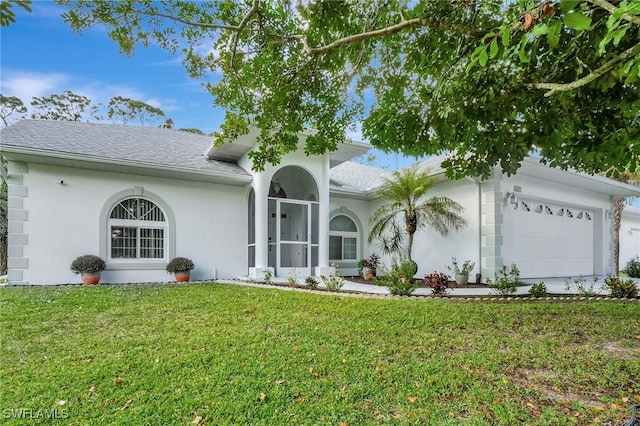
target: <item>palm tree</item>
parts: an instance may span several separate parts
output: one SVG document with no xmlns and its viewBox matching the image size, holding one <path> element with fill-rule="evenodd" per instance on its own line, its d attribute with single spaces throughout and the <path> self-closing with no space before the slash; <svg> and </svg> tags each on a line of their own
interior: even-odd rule
<svg viewBox="0 0 640 426">
<path fill-rule="evenodd" d="M 620 267 L 620 231 L 623 211 L 627 197 L 618 197 L 613 199 L 613 235 L 614 239 L 613 244 L 613 251 L 614 273 L 619 275 Z M 636 185 L 640 184 L 640 175 L 626 170 L 620 173 L 615 173 L 615 171 L 609 170 L 604 175 L 610 177 L 620 182 Z"/>
<path fill-rule="evenodd" d="M 383 249 L 389 253 L 399 251 L 405 234 L 408 236 L 407 252 L 408 260 L 412 260 L 411 255 L 414 235 L 417 230 L 429 226 L 445 237 L 450 229 L 459 230 L 466 226 L 466 221 L 461 215 L 464 209 L 461 205 L 447 197 L 435 197 L 422 201 L 427 193 L 437 182 L 434 177 L 430 177 L 428 171 L 421 171 L 415 166 L 407 168 L 395 171 L 376 192 L 375 198 L 388 200 L 389 204 L 384 204 L 375 211 L 370 220 L 371 228 L 368 239 L 370 244 L 375 237 L 382 241 Z"/>
</svg>

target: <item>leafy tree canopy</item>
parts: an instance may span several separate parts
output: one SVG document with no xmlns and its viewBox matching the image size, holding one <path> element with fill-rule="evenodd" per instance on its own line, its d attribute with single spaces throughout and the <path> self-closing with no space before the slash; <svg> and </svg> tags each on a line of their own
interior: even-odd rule
<svg viewBox="0 0 640 426">
<path fill-rule="evenodd" d="M 13 96 L 5 96 L 0 93 L 0 117 L 5 127 L 9 125 L 10 116 L 17 114 L 17 118 L 23 118 L 27 112 L 27 108 L 24 104 L 20 98 Z"/>
<path fill-rule="evenodd" d="M 56 120 L 69 121 L 81 121 L 85 110 L 91 105 L 91 100 L 85 96 L 76 94 L 69 90 L 65 90 L 62 94 L 52 94 L 48 97 L 33 97 L 31 103 L 35 110 L 31 116 L 34 119 Z"/>
<path fill-rule="evenodd" d="M 488 175 L 496 163 L 507 173 L 514 173 L 524 157 L 534 150 L 550 166 L 572 167 L 592 173 L 612 168 L 634 170 L 640 161 L 640 93 L 637 80 L 640 73 L 640 0 L 499 0 L 400 1 L 394 0 L 306 1 L 217 0 L 205 3 L 170 0 L 151 2 L 107 2 L 55 0 L 69 9 L 62 16 L 78 32 L 102 23 L 124 53 L 131 56 L 138 45 L 156 44 L 171 52 L 183 51 L 185 67 L 193 77 L 207 77 L 222 71 L 222 80 L 205 86 L 227 113 L 217 137 L 221 141 L 247 131 L 250 124 L 262 129 L 258 151 L 252 153 L 255 168 L 260 169 L 297 147 L 297 133 L 304 129 L 314 129 L 304 149 L 307 154 L 327 152 L 344 140 L 345 130 L 361 121 L 364 134 L 374 146 L 415 156 L 454 152 L 446 164 L 450 176 Z"/>
<path fill-rule="evenodd" d="M 95 104 L 85 96 L 76 94 L 69 89 L 60 94 L 52 94 L 47 97 L 33 97 L 31 103 L 34 108 L 31 118 L 38 119 L 69 121 L 79 121 L 92 119 L 98 121 L 105 120 L 101 113 L 103 107 L 102 103 Z M 141 101 L 119 96 L 115 96 L 109 100 L 106 112 L 108 119 L 125 124 L 132 120 L 137 120 L 142 125 L 155 125 L 159 127 L 171 129 L 175 126 L 171 118 L 166 117 L 162 109 L 153 106 Z M 9 124 L 8 119 L 12 114 L 19 114 L 17 118 L 23 118 L 28 111 L 20 98 L 13 96 L 8 97 L 0 94 L 0 118 L 6 126 Z"/>
<path fill-rule="evenodd" d="M 109 119 L 119 119 L 123 124 L 127 124 L 129 120 L 138 119 L 141 125 L 166 122 L 166 118 L 164 112 L 159 108 L 153 106 L 141 101 L 119 96 L 114 96 L 109 102 L 107 115 Z"/>
<path fill-rule="evenodd" d="M 8 26 L 15 22 L 15 13 L 13 10 L 13 6 L 14 4 L 22 8 L 28 12 L 32 11 L 30 6 L 33 0 L 0 0 L 0 26 Z"/>
<path fill-rule="evenodd" d="M 197 128 L 180 128 L 177 130 L 181 131 L 196 134 L 200 135 L 204 135 L 204 132 L 201 130 Z"/>
</svg>

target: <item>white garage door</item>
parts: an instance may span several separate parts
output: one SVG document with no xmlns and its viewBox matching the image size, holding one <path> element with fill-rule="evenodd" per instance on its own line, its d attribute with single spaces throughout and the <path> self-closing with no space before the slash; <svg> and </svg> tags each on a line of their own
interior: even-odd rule
<svg viewBox="0 0 640 426">
<path fill-rule="evenodd" d="M 592 210 L 567 206 L 558 203 L 554 204 L 525 200 L 518 200 L 516 205 L 509 204 L 506 208 L 504 217 L 505 221 L 504 236 L 505 240 L 503 258 L 507 264 L 514 262 L 519 266 L 522 278 L 549 277 L 585 276 L 594 274 L 594 215 Z"/>
</svg>

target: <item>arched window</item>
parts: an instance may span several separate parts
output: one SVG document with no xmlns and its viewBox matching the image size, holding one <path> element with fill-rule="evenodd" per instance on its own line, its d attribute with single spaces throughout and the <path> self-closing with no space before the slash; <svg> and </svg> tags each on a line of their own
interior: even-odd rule
<svg viewBox="0 0 640 426">
<path fill-rule="evenodd" d="M 337 261 L 356 260 L 358 257 L 357 249 L 358 245 L 358 231 L 356 225 L 352 219 L 345 215 L 339 215 L 331 219 L 329 226 L 329 256 L 331 261 Z"/>
<path fill-rule="evenodd" d="M 135 197 L 122 200 L 115 205 L 109 214 L 108 227 L 110 233 L 109 244 L 109 259 L 166 259 L 167 235 L 167 223 L 164 212 L 154 203 L 144 198 Z"/>
</svg>

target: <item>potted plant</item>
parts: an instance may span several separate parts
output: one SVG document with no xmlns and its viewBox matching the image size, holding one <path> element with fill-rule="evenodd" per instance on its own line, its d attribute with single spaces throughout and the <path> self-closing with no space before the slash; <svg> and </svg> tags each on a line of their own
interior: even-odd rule
<svg viewBox="0 0 640 426">
<path fill-rule="evenodd" d="M 474 269 L 475 263 L 469 260 L 463 262 L 462 266 L 459 266 L 457 261 L 454 256 L 452 259 L 452 266 L 447 265 L 447 269 L 453 272 L 455 276 L 455 280 L 458 285 L 464 285 L 468 283 L 469 277 L 470 272 Z"/>
<path fill-rule="evenodd" d="M 363 264 L 364 260 L 359 260 L 357 264 L 358 270 L 358 274 L 359 276 L 364 278 L 363 271 Z"/>
<path fill-rule="evenodd" d="M 378 264 L 380 260 L 380 256 L 374 253 L 366 258 L 361 260 L 362 264 L 362 272 L 364 280 L 372 280 L 376 275 L 376 269 Z"/>
<path fill-rule="evenodd" d="M 192 260 L 184 257 L 176 257 L 169 262 L 166 267 L 166 272 L 175 274 L 176 282 L 185 282 L 189 281 L 190 277 L 190 271 L 194 269 L 195 266 Z"/>
<path fill-rule="evenodd" d="M 82 282 L 86 285 L 95 285 L 99 283 L 102 271 L 107 268 L 104 260 L 97 256 L 93 255 L 82 255 L 73 260 L 70 267 L 73 272 L 81 275 Z"/>
</svg>

